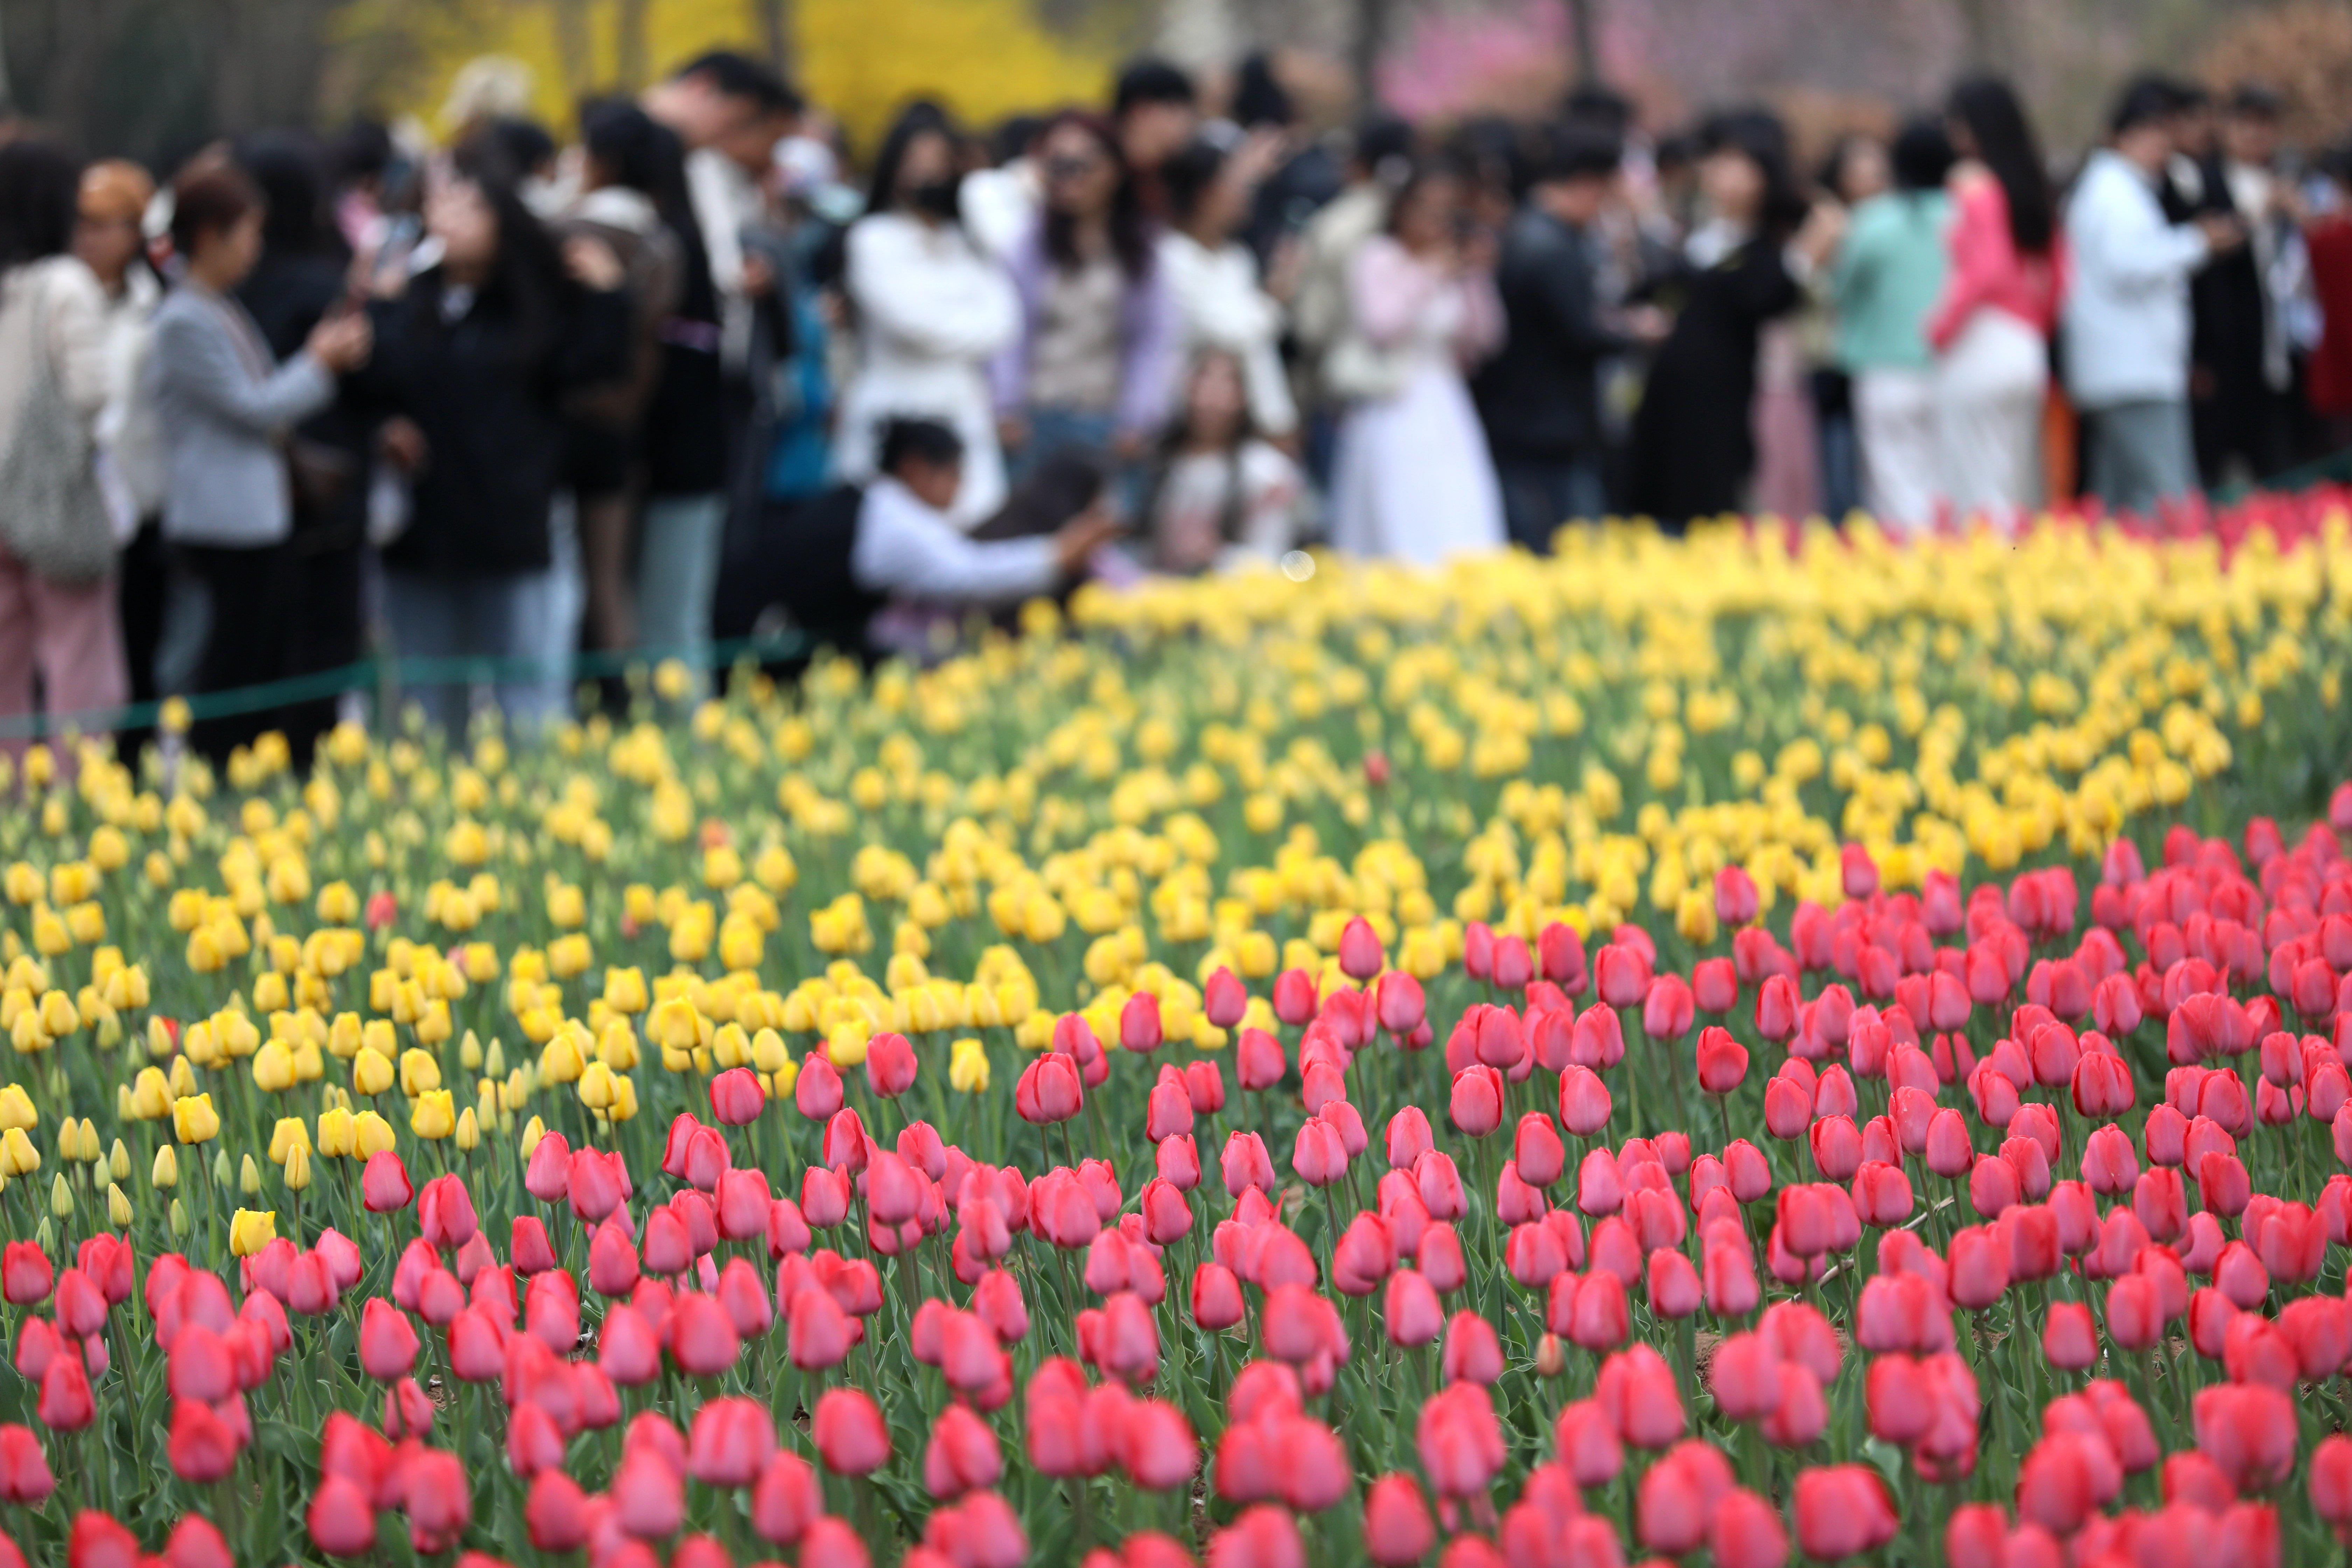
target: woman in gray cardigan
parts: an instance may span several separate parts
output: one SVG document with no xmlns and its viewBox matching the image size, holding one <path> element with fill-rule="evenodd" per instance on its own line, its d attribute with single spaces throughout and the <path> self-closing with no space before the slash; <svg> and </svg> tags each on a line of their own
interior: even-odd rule
<svg viewBox="0 0 2352 1568">
<path fill-rule="evenodd" d="M 173 237 L 185 274 L 157 311 L 146 370 L 165 457 L 164 537 L 205 593 L 210 622 L 194 686 L 201 693 L 273 680 L 283 672 L 282 547 L 291 530 L 292 502 L 284 441 L 294 426 L 334 400 L 337 375 L 363 364 L 371 346 L 369 322 L 362 312 L 329 316 L 314 330 L 302 351 L 281 365 L 274 363 L 262 334 L 231 293 L 259 258 L 263 213 L 260 196 L 241 171 L 209 163 L 175 183 Z M 197 727 L 194 742 L 216 762 L 258 732 L 264 719 L 238 716 Z"/>
</svg>

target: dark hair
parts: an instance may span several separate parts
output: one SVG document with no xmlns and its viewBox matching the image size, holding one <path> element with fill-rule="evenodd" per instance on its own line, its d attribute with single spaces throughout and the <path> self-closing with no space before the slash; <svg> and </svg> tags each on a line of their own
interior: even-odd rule
<svg viewBox="0 0 2352 1568">
<path fill-rule="evenodd" d="M 949 425 L 933 419 L 893 418 L 885 425 L 879 438 L 877 472 L 894 476 L 909 461 L 940 468 L 961 461 L 964 454 L 964 442 Z"/>
<path fill-rule="evenodd" d="M 651 117 L 633 100 L 614 97 L 592 100 L 580 110 L 581 141 L 586 154 L 601 165 L 613 184 L 642 194 L 650 199 L 667 227 L 698 232 L 686 180 L 683 146 L 674 131 Z"/>
<path fill-rule="evenodd" d="M 1040 135 L 1041 142 L 1066 126 L 1077 126 L 1094 139 L 1116 173 L 1117 179 L 1108 218 L 1109 237 L 1122 270 L 1131 283 L 1149 275 L 1154 261 L 1153 237 L 1134 173 L 1111 125 L 1096 114 L 1073 110 L 1055 114 Z M 1043 238 L 1048 258 L 1059 268 L 1074 271 L 1082 262 L 1077 251 L 1075 219 L 1048 202 L 1043 213 Z"/>
<path fill-rule="evenodd" d="M 1290 94 L 1274 72 L 1270 57 L 1261 49 L 1244 58 L 1238 69 L 1230 111 L 1232 121 L 1248 130 L 1266 126 L 1286 128 L 1296 122 L 1296 109 Z"/>
<path fill-rule="evenodd" d="M 1369 173 L 1375 172 L 1383 164 L 1393 160 L 1411 160 L 1416 147 L 1416 132 L 1407 121 L 1392 114 L 1376 113 L 1359 122 L 1352 134 L 1351 161 Z"/>
<path fill-rule="evenodd" d="M 998 124 L 989 140 L 990 158 L 994 164 L 1002 166 L 1025 155 L 1033 149 L 1047 122 L 1045 116 L 1034 114 L 1015 114 L 1006 118 Z"/>
<path fill-rule="evenodd" d="M 1848 162 L 1859 148 L 1878 144 L 1878 138 L 1867 132 L 1847 131 L 1835 137 L 1822 160 L 1814 177 L 1815 186 L 1841 203 L 1847 201 L 1843 187 L 1843 178 Z"/>
<path fill-rule="evenodd" d="M 1572 89 L 1562 104 L 1562 117 L 1569 121 L 1587 124 L 1622 140 L 1633 126 L 1635 108 L 1628 97 L 1601 84 L 1589 83 Z"/>
<path fill-rule="evenodd" d="M 203 237 L 225 233 L 263 205 L 262 194 L 246 172 L 226 162 L 208 161 L 183 174 L 173 184 L 170 233 L 174 249 L 182 258 L 192 259 Z"/>
<path fill-rule="evenodd" d="M 2109 120 L 2109 134 L 2119 135 L 2148 124 L 2168 121 L 2185 106 L 2179 83 L 2160 76 L 2146 73 L 2128 81 L 2119 94 Z"/>
<path fill-rule="evenodd" d="M 454 174 L 473 186 L 490 209 L 497 230 L 497 247 L 488 279 L 480 294 L 485 302 L 498 305 L 513 323 L 516 367 L 532 373 L 554 345 L 567 296 L 572 289 L 554 237 L 523 203 L 519 193 L 519 174 L 499 137 L 478 132 L 456 147 L 450 159 Z"/>
<path fill-rule="evenodd" d="M 1935 118 L 1921 116 L 1907 121 L 1896 134 L 1889 152 L 1890 171 L 1896 189 L 1910 193 L 1932 191 L 1943 185 L 1956 158 L 1943 124 Z"/>
<path fill-rule="evenodd" d="M 1136 108 L 1156 104 L 1174 104 L 1191 107 L 1197 102 L 1197 91 L 1190 76 L 1180 68 L 1158 57 L 1143 57 L 1131 61 L 1118 73 L 1113 94 L 1113 118 L 1123 118 Z"/>
<path fill-rule="evenodd" d="M 1171 218 L 1179 225 L 1186 224 L 1197 214 L 1201 203 L 1215 184 L 1228 159 L 1224 151 L 1207 140 L 1197 140 L 1170 157 L 1160 167 L 1160 179 Z"/>
<path fill-rule="evenodd" d="M 804 107 L 804 100 L 770 68 L 735 51 L 718 50 L 693 58 L 672 73 L 673 81 L 700 77 L 722 97 L 751 100 L 766 115 L 797 116 Z"/>
<path fill-rule="evenodd" d="M 1776 115 L 1761 108 L 1744 108 L 1717 112 L 1701 125 L 1697 139 L 1701 157 L 1723 152 L 1736 152 L 1756 164 L 1763 177 L 1763 195 L 1758 216 L 1759 233 L 1775 242 L 1784 241 L 1803 219 L 1807 205 L 1793 172 L 1786 127 Z"/>
<path fill-rule="evenodd" d="M 2039 144 L 2016 96 L 2005 81 L 1994 76 L 1980 75 L 1963 79 L 1953 88 L 1948 102 L 1948 115 L 1967 127 L 1977 156 L 2003 187 L 2012 243 L 2021 254 L 2045 255 L 2051 250 L 2055 226 L 2055 200 Z"/>
<path fill-rule="evenodd" d="M 1610 179 L 1618 173 L 1623 162 L 1622 138 L 1591 121 L 1570 121 L 1553 129 L 1531 177 L 1537 184 Z"/>
<path fill-rule="evenodd" d="M 2279 93 L 2266 85 L 2255 82 L 2243 82 L 2237 85 L 2229 96 L 2227 108 L 2231 116 L 2266 121 L 2277 121 L 2284 113 L 2284 100 Z"/>
<path fill-rule="evenodd" d="M 1430 184 L 1440 180 L 1451 180 L 1458 184 L 1464 182 L 1463 170 L 1450 159 L 1432 158 L 1415 162 L 1411 171 L 1396 189 L 1389 203 L 1381 230 L 1392 237 L 1398 234 L 1402 219 L 1412 202 Z"/>
<path fill-rule="evenodd" d="M 1021 539 L 1051 534 L 1095 504 L 1109 483 L 1103 458 L 1085 448 L 1064 447 L 1046 455 L 1013 489 L 996 514 L 971 531 L 970 537 L 979 542 Z"/>
<path fill-rule="evenodd" d="M 251 179 L 266 208 L 263 237 L 268 250 L 287 255 L 311 255 L 332 248 L 333 232 L 326 222 L 324 161 L 316 143 L 305 134 L 289 132 L 263 132 L 238 141 L 233 153 L 235 163 Z"/>
<path fill-rule="evenodd" d="M 50 143 L 30 138 L 0 142 L 0 268 L 7 268 L 65 253 L 71 247 L 77 220 L 81 168 L 78 161 Z"/>
<path fill-rule="evenodd" d="M 475 133 L 496 143 L 518 178 L 543 168 L 557 157 L 557 143 L 548 130 L 537 121 L 522 117 L 498 117 L 488 121 Z"/>
<path fill-rule="evenodd" d="M 389 172 L 396 157 L 395 144 L 388 128 L 377 121 L 364 119 L 352 121 L 330 141 L 326 154 L 329 175 L 341 185 L 370 178 L 382 178 Z"/>
<path fill-rule="evenodd" d="M 924 135 L 940 135 L 953 144 L 958 133 L 947 110 L 934 100 L 918 100 L 908 104 L 891 126 L 875 157 L 865 211 L 871 214 L 889 211 L 895 205 L 901 168 L 915 142 Z"/>
</svg>

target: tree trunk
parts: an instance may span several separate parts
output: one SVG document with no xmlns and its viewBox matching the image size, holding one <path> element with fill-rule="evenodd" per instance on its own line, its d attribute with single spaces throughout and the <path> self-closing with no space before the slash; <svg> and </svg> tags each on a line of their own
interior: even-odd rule
<svg viewBox="0 0 2352 1568">
<path fill-rule="evenodd" d="M 1395 0 L 1355 0 L 1356 22 L 1352 65 L 1361 112 L 1376 112 L 1380 102 L 1377 71 L 1386 45 Z"/>
<path fill-rule="evenodd" d="M 616 72 L 621 90 L 633 94 L 645 86 L 648 76 L 646 22 L 648 0 L 618 0 L 615 14 L 616 41 Z"/>
<path fill-rule="evenodd" d="M 1601 86 L 1603 77 L 1598 42 L 1600 0 L 1568 0 L 1572 41 L 1577 61 L 1577 79 L 1580 86 Z"/>
<path fill-rule="evenodd" d="M 758 0 L 758 8 L 767 61 L 776 72 L 789 81 L 793 77 L 794 62 L 792 0 Z"/>
</svg>

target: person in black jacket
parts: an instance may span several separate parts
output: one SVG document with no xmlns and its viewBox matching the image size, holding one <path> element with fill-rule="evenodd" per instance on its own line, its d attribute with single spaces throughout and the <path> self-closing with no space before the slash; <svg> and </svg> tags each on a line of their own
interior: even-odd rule
<svg viewBox="0 0 2352 1568">
<path fill-rule="evenodd" d="M 1707 216 L 1687 241 L 1682 268 L 1658 292 L 1677 305 L 1674 326 L 1653 363 L 1632 437 L 1630 510 L 1678 532 L 1692 521 L 1735 511 L 1741 508 L 1757 455 L 1752 424 L 1760 334 L 1766 323 L 1797 307 L 1801 294 L 1790 260 L 1819 262 L 1836 244 L 1836 210 L 1823 207 L 1811 216 L 1790 174 L 1786 131 L 1769 111 L 1747 109 L 1717 115 L 1701 129 L 1699 174 Z"/>
<path fill-rule="evenodd" d="M 365 624 L 362 589 L 370 424 L 350 399 L 340 399 L 296 427 L 285 445 L 292 503 L 292 531 L 278 557 L 272 601 L 279 605 L 280 675 L 293 678 L 347 667 L 362 658 Z M 350 257 L 327 212 L 323 153 L 310 138 L 300 132 L 264 132 L 238 142 L 233 154 L 266 201 L 262 256 L 236 291 L 276 360 L 282 363 L 299 351 L 320 321 L 347 301 Z M 324 698 L 218 722 L 237 743 L 273 727 L 287 734 L 297 772 L 307 772 L 316 742 L 337 720 L 336 700 Z"/>
<path fill-rule="evenodd" d="M 426 197 L 426 229 L 439 255 L 417 271 L 380 271 L 374 313 L 377 351 L 359 383 L 364 395 L 390 415 L 383 446 L 413 479 L 408 524 L 383 550 L 387 616 L 402 657 L 472 657 L 513 661 L 536 656 L 531 591 L 551 563 L 550 513 L 564 458 L 563 394 L 624 374 L 628 363 L 630 318 L 620 263 L 608 245 L 577 235 L 561 248 L 526 209 L 492 148 L 468 142 L 434 179 Z M 499 702 L 516 717 L 542 721 L 549 679 L 525 679 L 509 664 L 499 679 Z M 431 718 L 454 730 L 465 720 L 463 687 L 428 684 L 418 692 Z"/>
<path fill-rule="evenodd" d="M 1534 552 L 1547 552 L 1552 532 L 1565 521 L 1597 519 L 1606 510 L 1598 379 L 1600 363 L 1643 338 L 1654 339 L 1662 321 L 1653 310 L 1622 321 L 1605 311 L 1597 296 L 1592 228 L 1613 193 L 1622 163 L 1622 142 L 1600 130 L 1570 124 L 1559 131 L 1502 239 L 1496 279 L 1508 321 L 1504 348 L 1478 373 L 1473 386 L 1496 467 L 1510 538 Z"/>
</svg>

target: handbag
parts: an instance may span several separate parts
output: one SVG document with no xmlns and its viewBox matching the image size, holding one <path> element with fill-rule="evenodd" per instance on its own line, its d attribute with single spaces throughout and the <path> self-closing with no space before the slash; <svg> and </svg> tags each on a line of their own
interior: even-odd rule
<svg viewBox="0 0 2352 1568">
<path fill-rule="evenodd" d="M 1324 389 L 1331 397 L 1343 402 L 1374 401 L 1392 396 L 1403 391 L 1410 380 L 1414 363 L 1409 350 L 1383 349 L 1351 324 L 1343 333 L 1328 356 L 1323 366 Z"/>
<path fill-rule="evenodd" d="M 66 402 L 44 331 L 50 301 L 44 296 L 25 303 L 33 317 L 26 357 L 30 363 L 27 384 L 12 439 L 0 464 L 0 542 L 39 576 L 62 585 L 79 586 L 99 583 L 114 568 L 116 551 L 112 521 L 99 475 L 94 432 Z"/>
</svg>

